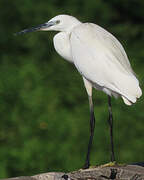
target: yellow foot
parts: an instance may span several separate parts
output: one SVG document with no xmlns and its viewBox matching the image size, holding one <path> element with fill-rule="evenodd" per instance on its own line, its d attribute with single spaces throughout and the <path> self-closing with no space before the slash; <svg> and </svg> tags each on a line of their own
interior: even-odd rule
<svg viewBox="0 0 144 180">
<path fill-rule="evenodd" d="M 107 167 L 120 166 L 125 166 L 125 164 L 121 164 L 116 162 L 116 161 L 112 162 L 111 162 L 98 166 L 102 168 L 103 167 Z"/>
<path fill-rule="evenodd" d="M 109 167 L 118 166 L 120 165 L 116 163 L 116 161 L 112 162 L 111 162 L 101 165 L 91 166 L 88 168 L 90 170 L 91 169 L 98 168 Z M 87 170 L 87 169 L 86 169 L 86 170 Z"/>
<path fill-rule="evenodd" d="M 118 163 L 115 161 L 111 162 L 101 165 L 91 166 L 89 168 L 85 169 L 80 169 L 80 171 L 87 171 L 92 170 L 96 168 L 100 168 L 109 167 L 114 167 L 118 166 L 116 167 L 120 166 L 124 166 L 127 164 L 122 164 Z"/>
<path fill-rule="evenodd" d="M 116 161 L 112 161 L 114 162 L 105 163 L 107 164 L 100 165 L 100 167 L 109 167 L 116 166 L 117 165 Z"/>
</svg>

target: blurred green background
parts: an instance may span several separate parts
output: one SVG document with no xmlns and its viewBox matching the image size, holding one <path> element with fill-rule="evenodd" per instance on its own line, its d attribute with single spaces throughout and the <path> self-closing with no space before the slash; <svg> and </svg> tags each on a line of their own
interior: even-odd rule
<svg viewBox="0 0 144 180">
<path fill-rule="evenodd" d="M 81 77 L 73 66 L 64 60 L 55 52 L 52 40 L 55 32 L 37 32 L 19 36 L 15 36 L 12 34 L 26 28 L 31 27 L 48 21 L 51 18 L 59 14 L 69 14 L 74 16 L 85 22 L 93 22 L 105 28 L 116 36 L 123 45 L 128 55 L 134 70 L 139 78 L 142 89 L 144 88 L 144 23 L 144 1 L 140 0 L 121 0 L 117 1 L 113 0 L 106 1 L 102 0 L 69 0 L 49 0 L 45 1 L 27 0 L 1 0 L 0 3 L 0 93 L 0 178 L 27 175 L 32 175 L 44 172 L 53 171 L 68 171 L 77 169 L 83 166 L 87 149 L 89 128 L 89 110 L 87 96 Z M 143 97 L 135 104 L 130 107 L 126 106 L 119 97 L 118 101 L 113 98 L 114 129 L 116 158 L 118 162 L 127 163 L 144 161 L 144 106 Z M 91 164 L 94 165 L 110 162 L 110 155 L 109 130 L 107 120 L 107 98 L 105 94 L 94 90 L 94 98 L 96 121 L 96 125 L 94 141 L 91 157 Z"/>
</svg>

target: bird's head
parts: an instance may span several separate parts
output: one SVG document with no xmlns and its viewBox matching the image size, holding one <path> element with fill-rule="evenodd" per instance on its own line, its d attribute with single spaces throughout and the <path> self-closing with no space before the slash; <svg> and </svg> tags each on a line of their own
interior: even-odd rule
<svg viewBox="0 0 144 180">
<path fill-rule="evenodd" d="M 43 24 L 41 24 L 35 27 L 33 27 L 29 29 L 25 29 L 15 34 L 23 34 L 28 32 L 41 31 L 64 31 L 68 32 L 72 30 L 72 28 L 76 26 L 81 23 L 79 20 L 72 16 L 66 15 L 58 15 L 51 19 L 47 22 Z"/>
</svg>

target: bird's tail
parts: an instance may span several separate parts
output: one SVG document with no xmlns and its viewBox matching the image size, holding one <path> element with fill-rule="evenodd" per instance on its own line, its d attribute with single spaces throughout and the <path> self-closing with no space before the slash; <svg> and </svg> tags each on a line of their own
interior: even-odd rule
<svg viewBox="0 0 144 180">
<path fill-rule="evenodd" d="M 142 93 L 142 91 L 140 87 L 139 88 L 139 84 L 136 84 L 138 85 L 134 87 L 133 90 L 131 88 L 131 92 L 133 92 L 132 95 L 126 95 L 128 96 L 121 95 L 121 96 L 123 100 L 126 105 L 131 105 L 137 101 L 137 99 L 141 97 Z"/>
<path fill-rule="evenodd" d="M 142 95 L 142 91 L 139 85 L 139 81 L 138 80 L 135 76 L 134 74 L 128 75 L 122 73 L 118 76 L 120 77 L 114 82 L 116 83 L 111 84 L 111 89 L 115 92 L 116 92 L 121 96 L 123 100 L 126 105 L 131 105 L 136 102 L 138 98 Z"/>
</svg>

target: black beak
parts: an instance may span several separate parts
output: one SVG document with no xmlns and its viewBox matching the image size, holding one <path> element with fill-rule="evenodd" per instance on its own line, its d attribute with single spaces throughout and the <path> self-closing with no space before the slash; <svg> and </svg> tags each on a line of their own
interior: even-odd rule
<svg viewBox="0 0 144 180">
<path fill-rule="evenodd" d="M 43 24 L 38 25 L 38 26 L 27 29 L 25 29 L 21 31 L 14 34 L 15 35 L 25 34 L 25 33 L 37 31 L 46 29 L 47 28 L 54 25 L 55 23 L 51 21 Z"/>
</svg>

